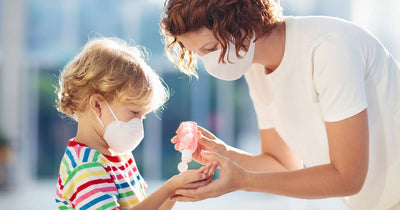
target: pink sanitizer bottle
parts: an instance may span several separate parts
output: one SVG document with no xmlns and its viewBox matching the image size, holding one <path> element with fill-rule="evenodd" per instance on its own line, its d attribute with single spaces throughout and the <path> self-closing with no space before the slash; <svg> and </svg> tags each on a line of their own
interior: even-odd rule
<svg viewBox="0 0 400 210">
<path fill-rule="evenodd" d="M 196 151 L 198 143 L 200 137 L 200 133 L 198 132 L 197 123 L 191 121 L 187 121 L 185 122 L 181 122 L 181 123 L 176 133 L 177 133 L 177 149 L 181 152 L 182 156 L 181 157 L 181 161 L 178 165 L 178 168 L 179 172 L 183 172 L 187 170 L 188 168 L 188 164 L 192 159 L 192 153 Z"/>
</svg>

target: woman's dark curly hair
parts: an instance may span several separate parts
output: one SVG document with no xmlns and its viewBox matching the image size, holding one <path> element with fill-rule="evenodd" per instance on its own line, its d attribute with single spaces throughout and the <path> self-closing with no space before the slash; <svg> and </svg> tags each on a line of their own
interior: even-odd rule
<svg viewBox="0 0 400 210">
<path fill-rule="evenodd" d="M 283 20 L 281 8 L 277 2 L 266 0 L 166 0 L 165 4 L 164 13 L 160 24 L 167 56 L 171 62 L 175 64 L 182 72 L 190 76 L 198 77 L 196 71 L 197 61 L 194 57 L 194 53 L 184 48 L 182 43 L 177 40 L 177 36 L 190 32 L 194 32 L 204 27 L 210 29 L 222 47 L 222 50 L 219 61 L 224 63 L 223 59 L 227 51 L 227 45 L 229 41 L 234 41 L 237 56 L 240 56 L 238 51 L 243 50 L 247 51 L 247 47 L 243 44 L 247 37 L 252 37 L 254 31 L 256 38 L 268 34 L 277 24 Z"/>
</svg>

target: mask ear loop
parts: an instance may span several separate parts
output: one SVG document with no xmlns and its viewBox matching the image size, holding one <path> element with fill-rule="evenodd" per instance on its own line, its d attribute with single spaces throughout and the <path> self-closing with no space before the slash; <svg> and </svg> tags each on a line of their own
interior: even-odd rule
<svg viewBox="0 0 400 210">
<path fill-rule="evenodd" d="M 120 123 L 120 122 L 114 113 L 111 107 L 107 101 L 106 102 L 106 103 L 113 116 L 118 123 Z M 115 156 L 115 155 L 114 151 L 110 148 L 108 148 L 108 150 L 111 154 L 111 156 Z M 101 123 L 103 126 L 104 128 L 104 125 L 101 121 Z M 100 119 L 98 116 L 97 117 Z"/>
<path fill-rule="evenodd" d="M 115 119 L 119 122 L 118 118 L 116 116 L 108 103 L 107 101 L 106 103 L 112 114 Z"/>
<path fill-rule="evenodd" d="M 99 116 L 96 115 L 97 118 L 100 123 L 103 127 L 104 129 L 105 127 L 105 126 L 103 122 L 102 121 Z"/>
<path fill-rule="evenodd" d="M 116 116 L 108 103 L 107 101 L 106 103 L 113 116 L 116 120 L 117 121 L 119 122 L 118 118 Z M 102 121 L 99 116 L 96 115 L 97 118 L 100 123 L 103 127 L 104 129 L 105 127 L 105 126 L 103 122 Z"/>
<path fill-rule="evenodd" d="M 249 48 L 251 44 L 254 43 L 255 37 L 256 37 L 255 32 L 256 31 L 253 31 L 251 39 L 250 36 L 246 36 L 246 39 L 250 41 L 249 44 Z M 243 55 L 240 56 L 244 56 L 242 57 L 246 56 L 247 52 L 240 51 L 239 54 L 241 52 Z"/>
</svg>

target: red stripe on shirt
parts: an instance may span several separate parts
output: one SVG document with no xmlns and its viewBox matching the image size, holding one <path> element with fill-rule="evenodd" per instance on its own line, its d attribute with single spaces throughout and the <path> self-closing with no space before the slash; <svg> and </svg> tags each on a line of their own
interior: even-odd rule
<svg viewBox="0 0 400 210">
<path fill-rule="evenodd" d="M 60 174 L 58 176 L 58 183 L 60 187 L 60 190 L 63 190 L 64 186 L 63 187 L 62 182 Z"/>
<path fill-rule="evenodd" d="M 110 179 L 95 179 L 97 180 L 92 180 L 85 183 L 79 186 L 73 195 L 71 196 L 70 200 L 72 203 L 75 199 L 77 194 L 88 187 L 92 185 L 98 184 L 109 183 L 113 183 L 114 185 L 114 181 Z"/>
</svg>

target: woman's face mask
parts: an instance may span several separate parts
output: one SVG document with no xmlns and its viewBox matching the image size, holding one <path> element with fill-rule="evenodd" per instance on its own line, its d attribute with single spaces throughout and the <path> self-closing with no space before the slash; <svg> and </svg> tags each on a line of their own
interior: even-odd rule
<svg viewBox="0 0 400 210">
<path fill-rule="evenodd" d="M 228 43 L 228 47 L 227 52 L 224 59 L 225 63 L 219 63 L 219 58 L 222 50 L 220 49 L 199 57 L 202 60 L 206 70 L 209 74 L 219 79 L 223 80 L 230 81 L 238 79 L 246 73 L 250 67 L 252 63 L 255 49 L 255 45 L 254 41 L 255 37 L 254 35 L 251 41 L 247 52 L 239 51 L 239 54 L 244 58 L 238 58 L 236 54 L 236 49 L 235 45 L 231 42 Z"/>
<path fill-rule="evenodd" d="M 115 155 L 119 155 L 126 154 L 131 152 L 139 145 L 143 138 L 144 134 L 143 123 L 141 119 L 137 118 L 132 119 L 127 122 L 119 121 L 107 102 L 107 105 L 111 112 L 115 120 L 110 123 L 106 128 L 98 115 L 97 117 L 100 123 L 105 129 L 104 135 L 103 137 L 106 142 L 110 148 L 108 149 Z"/>
</svg>

